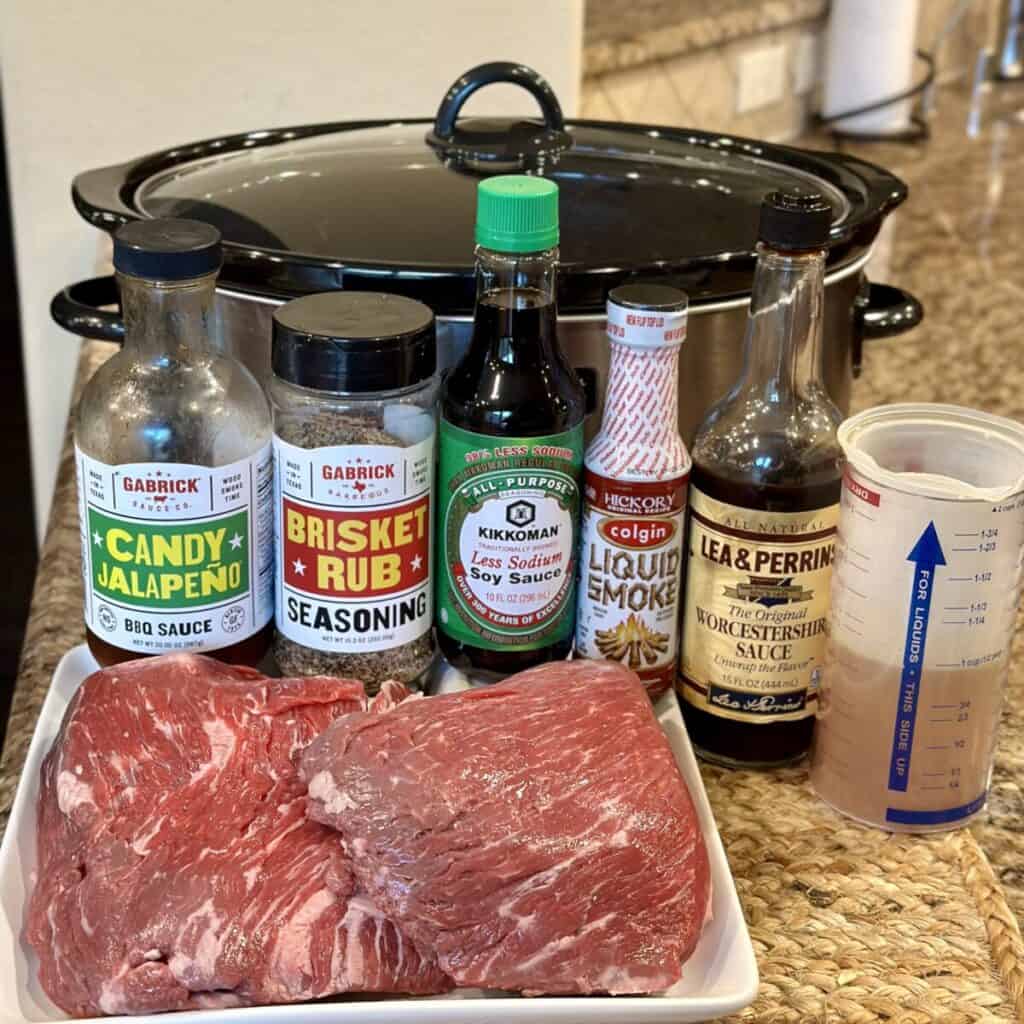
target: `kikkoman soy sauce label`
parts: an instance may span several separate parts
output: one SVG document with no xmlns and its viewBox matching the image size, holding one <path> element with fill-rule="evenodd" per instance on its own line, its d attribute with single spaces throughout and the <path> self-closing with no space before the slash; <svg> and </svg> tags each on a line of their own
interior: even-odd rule
<svg viewBox="0 0 1024 1024">
<path fill-rule="evenodd" d="M 430 525 L 434 436 L 408 447 L 381 445 L 344 445 L 305 449 L 290 444 L 275 435 L 276 486 L 277 588 L 276 626 L 279 632 L 292 641 L 313 649 L 345 654 L 384 651 L 417 639 L 430 631 L 432 620 Z"/>
<path fill-rule="evenodd" d="M 99 638 L 119 648 L 144 653 L 216 649 L 238 643 L 264 627 L 273 615 L 272 457 L 269 444 L 250 458 L 215 468 L 173 463 L 103 464 L 76 448 L 78 477 L 86 626 Z"/>
<path fill-rule="evenodd" d="M 575 590 L 579 477 L 582 461 L 582 425 L 561 434 L 529 438 L 501 438 L 462 430 L 442 419 L 438 496 L 438 620 L 441 629 L 455 640 L 490 650 L 536 649 L 565 639 L 572 633 Z"/>
<path fill-rule="evenodd" d="M 691 485 L 689 541 L 680 684 L 686 701 L 716 716 L 752 723 L 802 719 L 814 714 L 827 639 L 830 588 L 839 510 L 838 504 L 817 510 L 785 513 L 745 509 L 712 499 Z"/>
</svg>

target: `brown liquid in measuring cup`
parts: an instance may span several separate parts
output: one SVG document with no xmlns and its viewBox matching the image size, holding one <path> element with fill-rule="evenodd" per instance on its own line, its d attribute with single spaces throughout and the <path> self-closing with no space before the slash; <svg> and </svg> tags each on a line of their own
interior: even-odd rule
<svg viewBox="0 0 1024 1024">
<path fill-rule="evenodd" d="M 259 631 L 241 642 L 215 650 L 198 652 L 228 664 L 248 665 L 253 666 L 259 664 L 269 649 L 273 636 L 273 622 L 271 621 Z M 87 628 L 86 639 L 90 652 L 99 664 L 105 667 L 140 658 L 155 656 L 156 652 L 152 655 L 124 649 L 111 645 Z"/>
<path fill-rule="evenodd" d="M 829 648 L 812 756 L 811 780 L 817 794 L 844 813 L 863 822 L 884 827 L 907 828 L 886 819 L 889 809 L 924 812 L 941 811 L 970 804 L 985 795 L 1007 668 L 1006 657 L 975 668 L 947 669 L 926 668 L 922 676 L 921 696 L 915 720 L 913 753 L 910 759 L 908 787 L 903 793 L 890 791 L 888 780 L 893 730 L 900 693 L 902 665 L 883 663 L 843 647 Z M 952 827 L 941 822 L 934 825 L 917 826 L 911 830 L 925 831 Z"/>
<path fill-rule="evenodd" d="M 753 766 L 779 764 L 797 759 L 808 750 L 814 726 L 814 715 L 794 721 L 783 721 L 760 724 L 724 718 L 705 711 L 686 701 L 680 701 L 690 740 L 706 758 L 720 762 Z M 824 465 L 795 467 L 791 478 L 795 481 L 787 484 L 753 483 L 748 479 L 738 480 L 710 471 L 695 462 L 691 474 L 691 485 L 711 498 L 743 508 L 777 512 L 804 512 L 835 505 L 840 499 L 841 481 L 835 461 L 831 456 Z"/>
</svg>

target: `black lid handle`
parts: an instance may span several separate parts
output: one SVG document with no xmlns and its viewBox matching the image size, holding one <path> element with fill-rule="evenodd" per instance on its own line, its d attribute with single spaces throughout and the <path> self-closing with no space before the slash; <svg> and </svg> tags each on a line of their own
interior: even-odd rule
<svg viewBox="0 0 1024 1024">
<path fill-rule="evenodd" d="M 436 139 L 447 141 L 453 137 L 457 118 L 465 102 L 483 86 L 499 82 L 519 85 L 535 97 L 541 110 L 546 128 L 550 131 L 562 132 L 564 125 L 564 117 L 559 101 L 547 80 L 537 72 L 525 65 L 506 61 L 499 61 L 479 65 L 469 70 L 453 83 L 442 100 L 436 115 L 433 133 Z"/>
</svg>

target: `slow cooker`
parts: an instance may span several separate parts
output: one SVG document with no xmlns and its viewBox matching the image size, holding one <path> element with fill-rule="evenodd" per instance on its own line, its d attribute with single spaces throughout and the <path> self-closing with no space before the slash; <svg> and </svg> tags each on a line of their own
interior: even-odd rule
<svg viewBox="0 0 1024 1024">
<path fill-rule="evenodd" d="M 272 129 L 194 142 L 78 175 L 71 193 L 83 218 L 109 233 L 130 219 L 167 216 L 195 218 L 214 224 L 223 233 L 225 261 L 218 287 L 216 331 L 221 343 L 264 380 L 268 373 L 273 308 L 298 295 L 335 289 L 387 290 L 428 303 L 438 316 L 439 365 L 451 366 L 469 340 L 474 294 L 473 229 L 476 183 L 482 176 L 509 172 L 545 175 L 560 186 L 562 234 L 558 304 L 561 342 L 588 389 L 589 431 L 595 431 L 606 381 L 608 350 L 603 327 L 607 291 L 629 280 L 656 280 L 682 287 L 690 296 L 690 325 L 680 365 L 680 427 L 688 441 L 707 408 L 737 378 L 754 263 L 758 208 L 765 192 L 799 183 L 822 192 L 834 208 L 826 279 L 824 375 L 833 399 L 845 410 L 865 339 L 905 331 L 922 320 L 921 304 L 900 289 L 868 282 L 864 269 L 883 219 L 908 196 L 906 184 L 874 164 L 843 154 L 817 152 L 684 128 L 564 118 L 558 99 L 542 76 L 522 65 L 502 62 L 479 65 L 459 78 L 443 97 L 435 118 L 353 121 Z M 112 276 L 75 283 L 56 295 L 51 308 L 56 321 L 77 335 L 118 341 L 123 333 Z M 515 82 L 532 95 L 541 109 L 539 118 L 459 118 L 467 97 L 492 82 Z"/>
</svg>

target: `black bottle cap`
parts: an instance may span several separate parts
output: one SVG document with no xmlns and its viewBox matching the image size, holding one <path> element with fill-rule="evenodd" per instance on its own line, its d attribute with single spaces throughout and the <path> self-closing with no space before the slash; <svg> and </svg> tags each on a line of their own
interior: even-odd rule
<svg viewBox="0 0 1024 1024">
<path fill-rule="evenodd" d="M 435 314 L 425 304 L 402 296 L 383 293 L 338 291 L 311 295 L 293 300 L 277 309 L 273 317 L 272 370 L 277 377 L 305 388 L 346 393 L 363 393 L 404 389 L 427 380 L 436 370 Z"/>
<path fill-rule="evenodd" d="M 114 237 L 114 265 L 117 270 L 130 276 L 157 281 L 172 281 L 193 279 L 218 271 L 222 262 L 221 235 L 215 227 L 204 222 L 185 219 L 164 218 L 129 222 L 118 229 Z"/>
<path fill-rule="evenodd" d="M 821 194 L 813 191 L 793 188 L 785 191 L 772 191 L 765 196 L 760 209 L 759 240 L 774 249 L 794 251 L 825 248 L 828 243 L 833 213 L 831 205 Z"/>
</svg>

